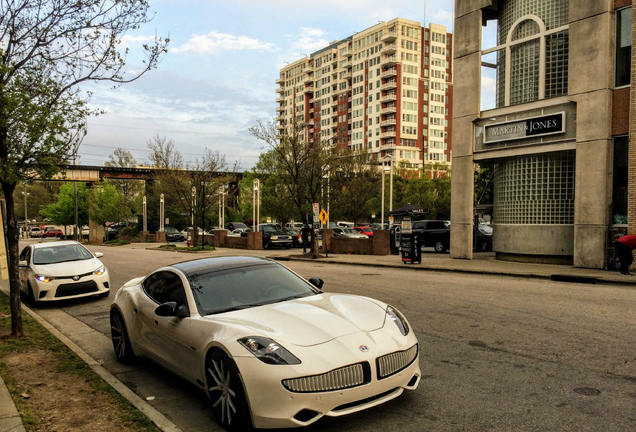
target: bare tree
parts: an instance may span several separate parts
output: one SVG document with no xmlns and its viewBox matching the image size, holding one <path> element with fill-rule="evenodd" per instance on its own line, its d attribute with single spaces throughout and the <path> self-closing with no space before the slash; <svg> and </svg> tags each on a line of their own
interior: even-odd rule
<svg viewBox="0 0 636 432">
<path fill-rule="evenodd" d="M 13 336 L 23 336 L 19 291 L 18 245 L 19 231 L 14 210 L 14 190 L 19 183 L 36 177 L 47 179 L 59 171 L 59 166 L 73 159 L 86 131 L 86 117 L 97 112 L 87 107 L 90 94 L 82 92 L 78 85 L 88 81 L 96 82 L 105 81 L 119 85 L 135 80 L 156 66 L 162 53 L 166 51 L 168 40 L 156 37 L 154 43 L 143 47 L 147 56 L 142 65 L 129 74 L 126 70 L 127 51 L 120 51 L 121 38 L 129 31 L 149 22 L 147 0 L 0 0 L 0 183 L 6 200 L 8 229 L 10 296 Z"/>
<path fill-rule="evenodd" d="M 185 163 L 180 153 L 175 147 L 174 142 L 164 137 L 156 136 L 148 143 L 148 147 L 151 151 L 150 160 L 152 165 L 163 170 L 159 178 L 163 187 L 168 188 L 183 212 L 191 214 L 195 220 L 193 228 L 198 224 L 205 230 L 205 217 L 209 210 L 216 205 L 219 192 L 222 188 L 221 196 L 224 200 L 226 186 L 237 181 L 236 174 L 239 166 L 235 164 L 231 169 L 226 162 L 226 158 L 217 151 L 212 151 L 206 148 L 203 155 L 192 163 Z"/>
<path fill-rule="evenodd" d="M 281 183 L 287 190 L 299 214 L 304 215 L 310 213 L 311 203 L 320 202 L 324 190 L 326 190 L 327 180 L 332 172 L 337 169 L 339 162 L 339 154 L 335 147 L 323 142 L 306 142 L 299 128 L 292 127 L 281 133 L 274 122 L 260 123 L 250 128 L 250 132 L 258 139 L 264 142 L 273 155 L 272 161 L 273 169 L 281 179 Z M 312 245 L 315 243 L 312 229 Z M 305 220 L 308 225 L 312 222 Z"/>
</svg>

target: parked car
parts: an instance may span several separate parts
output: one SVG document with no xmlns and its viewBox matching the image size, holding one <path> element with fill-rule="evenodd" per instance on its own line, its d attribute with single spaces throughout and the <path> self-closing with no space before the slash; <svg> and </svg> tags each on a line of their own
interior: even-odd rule
<svg viewBox="0 0 636 432">
<path fill-rule="evenodd" d="M 303 223 L 301 222 L 289 222 L 285 224 L 285 230 L 291 229 L 295 230 L 299 230 L 303 227 Z"/>
<path fill-rule="evenodd" d="M 29 299 L 33 303 L 91 296 L 108 296 L 110 283 L 109 274 L 105 266 L 99 259 L 104 255 L 100 252 L 92 253 L 77 241 L 63 240 L 64 241 L 36 243 L 26 246 L 19 255 L 20 289 Z"/>
<path fill-rule="evenodd" d="M 284 247 L 288 249 L 292 247 L 293 243 L 292 237 L 284 232 L 279 225 L 275 224 L 260 224 L 259 227 L 259 231 L 262 232 L 262 240 L 264 249 L 269 249 L 274 246 L 280 246 Z"/>
<path fill-rule="evenodd" d="M 230 223 L 226 224 L 226 229 L 231 230 L 229 231 L 234 231 L 239 228 L 245 228 L 245 229 L 249 228 L 245 223 L 237 222 L 228 222 Z"/>
<path fill-rule="evenodd" d="M 32 238 L 37 238 L 41 237 L 42 232 L 39 227 L 31 227 L 29 230 L 29 236 Z"/>
<path fill-rule="evenodd" d="M 41 233 L 41 237 L 54 237 L 58 238 L 63 236 L 63 233 L 61 229 L 59 229 L 52 227 L 45 227 L 45 230 Z"/>
<path fill-rule="evenodd" d="M 181 231 L 181 233 L 185 239 L 191 238 L 191 236 L 193 229 L 192 227 L 188 227 Z M 199 236 L 203 236 L 203 231 L 201 228 L 197 227 Z"/>
<path fill-rule="evenodd" d="M 421 247 L 433 247 L 437 253 L 444 253 L 448 250 L 450 243 L 450 222 L 442 220 L 425 220 L 421 221 L 413 221 L 411 224 L 413 233 L 418 235 Z"/>
<path fill-rule="evenodd" d="M 179 263 L 161 268 L 147 276 L 131 280 L 118 290 L 110 311 L 111 337 L 116 358 L 123 363 L 130 363 L 138 356 L 153 360 L 205 392 L 220 424 L 227 430 L 242 431 L 257 428 L 284 428 L 310 425 L 324 416 L 339 416 L 368 409 L 398 397 L 406 390 L 416 390 L 421 379 L 418 339 L 406 319 L 396 308 L 372 298 L 340 293 L 324 293 L 321 289 L 323 282 L 319 278 L 304 279 L 277 262 L 255 257 L 214 257 Z"/>
<path fill-rule="evenodd" d="M 334 228 L 334 236 L 338 237 L 349 238 L 359 238 L 366 239 L 370 238 L 367 235 L 363 234 L 352 228 Z"/>
<path fill-rule="evenodd" d="M 373 236 L 373 228 L 369 226 L 357 226 L 359 227 L 354 227 L 354 229 L 362 234 L 364 234 L 368 237 L 372 238 Z"/>
<path fill-rule="evenodd" d="M 165 227 L 164 230 L 166 234 L 166 240 L 167 242 L 174 241 L 174 242 L 181 241 L 185 241 L 183 234 L 174 227 Z"/>
<path fill-rule="evenodd" d="M 302 223 L 300 228 L 288 228 L 284 230 L 285 233 L 291 236 L 293 245 L 293 247 L 303 247 L 301 230 L 302 228 Z"/>
</svg>

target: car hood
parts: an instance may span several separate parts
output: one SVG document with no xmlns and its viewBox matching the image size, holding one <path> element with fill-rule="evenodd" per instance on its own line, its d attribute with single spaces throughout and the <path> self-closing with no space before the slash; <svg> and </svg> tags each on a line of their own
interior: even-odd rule
<svg viewBox="0 0 636 432">
<path fill-rule="evenodd" d="M 96 258 L 89 259 L 77 261 L 63 262 L 53 264 L 41 265 L 33 265 L 33 269 L 36 273 L 48 276 L 67 276 L 80 275 L 92 272 L 104 264 Z"/>
<path fill-rule="evenodd" d="M 323 294 L 310 297 L 204 317 L 206 319 L 234 327 L 246 336 L 264 336 L 275 340 L 280 343 L 294 344 L 300 346 L 310 346 L 320 344 L 346 335 L 377 330 L 383 326 L 386 318 L 386 305 L 380 302 L 366 297 L 340 294 Z"/>
</svg>

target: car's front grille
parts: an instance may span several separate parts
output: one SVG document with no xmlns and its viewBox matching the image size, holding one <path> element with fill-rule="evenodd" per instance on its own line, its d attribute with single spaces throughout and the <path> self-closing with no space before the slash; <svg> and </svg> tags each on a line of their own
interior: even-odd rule
<svg viewBox="0 0 636 432">
<path fill-rule="evenodd" d="M 392 375 L 404 369 L 412 363 L 417 358 L 418 352 L 418 346 L 417 344 L 407 350 L 396 352 L 380 357 L 377 360 L 378 379 L 382 379 Z"/>
<path fill-rule="evenodd" d="M 370 382 L 370 369 L 368 363 L 364 362 L 333 370 L 324 374 L 298 378 L 282 380 L 284 387 L 290 391 L 302 393 L 330 391 L 355 387 Z"/>
<path fill-rule="evenodd" d="M 63 284 L 58 286 L 54 297 L 65 297 L 84 294 L 95 292 L 97 292 L 99 289 L 95 281 L 91 280 L 89 281 L 81 282 L 69 284 Z"/>
</svg>

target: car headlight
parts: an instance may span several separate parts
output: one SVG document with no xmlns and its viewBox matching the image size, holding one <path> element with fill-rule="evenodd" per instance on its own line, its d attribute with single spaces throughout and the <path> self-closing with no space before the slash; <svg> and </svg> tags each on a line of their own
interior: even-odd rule
<svg viewBox="0 0 636 432">
<path fill-rule="evenodd" d="M 39 282 L 48 283 L 54 279 L 53 277 L 41 275 L 36 274 L 35 277 L 35 279 Z"/>
<path fill-rule="evenodd" d="M 279 239 L 278 238 L 278 236 L 271 236 L 270 239 L 275 240 Z"/>
<path fill-rule="evenodd" d="M 408 324 L 404 316 L 396 309 L 388 305 L 386 312 L 387 314 L 397 326 L 401 333 L 405 336 L 409 333 L 410 329 Z"/>
<path fill-rule="evenodd" d="M 106 270 L 104 265 L 101 266 L 92 273 L 99 276 L 100 276 L 105 273 Z"/>
<path fill-rule="evenodd" d="M 301 364 L 300 360 L 276 342 L 268 338 L 255 336 L 239 339 L 238 342 L 242 345 L 256 357 L 264 363 L 276 365 L 286 365 Z"/>
</svg>

